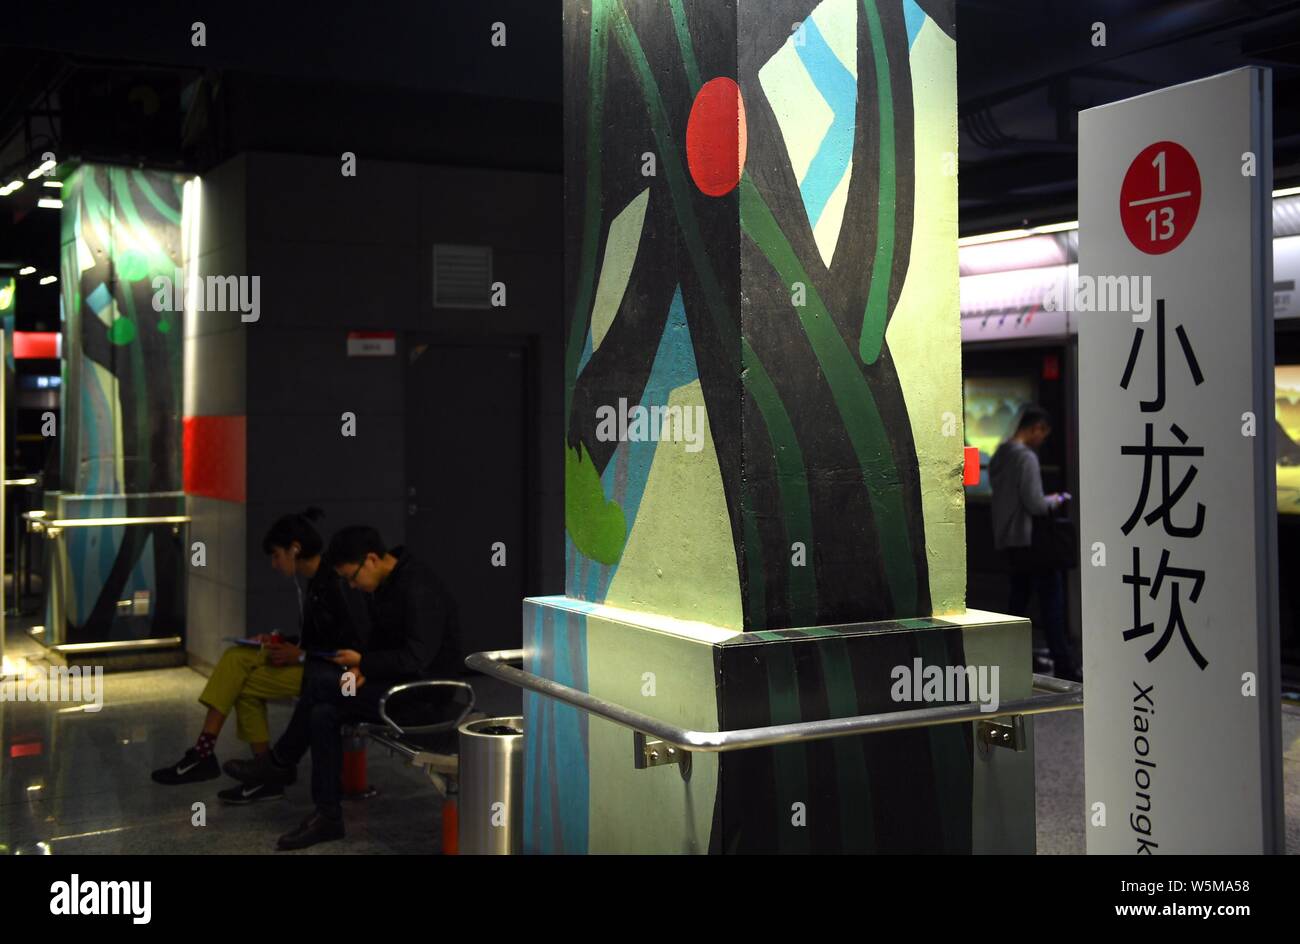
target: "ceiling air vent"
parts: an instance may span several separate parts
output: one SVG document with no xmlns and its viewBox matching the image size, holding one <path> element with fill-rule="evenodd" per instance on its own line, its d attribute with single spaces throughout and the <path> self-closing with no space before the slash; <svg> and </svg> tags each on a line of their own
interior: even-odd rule
<svg viewBox="0 0 1300 944">
<path fill-rule="evenodd" d="M 434 244 L 434 308 L 488 308 L 490 304 L 490 286 L 492 279 L 492 250 L 490 246 Z"/>
</svg>

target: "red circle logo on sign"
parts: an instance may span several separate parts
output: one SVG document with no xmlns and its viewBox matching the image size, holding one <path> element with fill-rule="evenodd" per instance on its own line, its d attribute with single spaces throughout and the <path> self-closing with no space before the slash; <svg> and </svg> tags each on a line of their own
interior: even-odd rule
<svg viewBox="0 0 1300 944">
<path fill-rule="evenodd" d="M 1126 172 L 1120 192 L 1120 212 L 1123 228 L 1129 240 L 1137 249 L 1149 254 L 1162 254 L 1172 251 L 1186 239 L 1196 221 L 1201 200 L 1201 181 L 1195 160 L 1187 149 L 1174 141 L 1160 141 L 1149 146 L 1139 153 Z"/>
</svg>

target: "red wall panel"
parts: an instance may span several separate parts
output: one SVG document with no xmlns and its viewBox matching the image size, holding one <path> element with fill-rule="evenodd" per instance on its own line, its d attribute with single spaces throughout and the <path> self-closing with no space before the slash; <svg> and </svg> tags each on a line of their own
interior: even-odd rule
<svg viewBox="0 0 1300 944">
<path fill-rule="evenodd" d="M 183 481 L 185 493 L 243 503 L 246 499 L 246 416 L 186 416 L 183 421 Z"/>
</svg>

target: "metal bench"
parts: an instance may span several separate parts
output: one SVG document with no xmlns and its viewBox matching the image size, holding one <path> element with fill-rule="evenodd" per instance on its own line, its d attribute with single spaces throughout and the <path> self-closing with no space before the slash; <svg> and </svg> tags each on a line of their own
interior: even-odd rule
<svg viewBox="0 0 1300 944">
<path fill-rule="evenodd" d="M 455 794 L 458 782 L 458 729 L 464 721 L 475 719 L 475 698 L 472 686 L 464 681 L 433 679 L 402 683 L 392 687 L 378 702 L 379 722 L 359 722 L 344 727 L 344 735 L 372 741 L 403 757 L 409 765 L 422 768 L 441 797 Z M 437 688 L 453 689 L 452 704 L 459 706 L 454 718 L 428 723 L 400 724 L 389 714 L 397 695 Z"/>
</svg>

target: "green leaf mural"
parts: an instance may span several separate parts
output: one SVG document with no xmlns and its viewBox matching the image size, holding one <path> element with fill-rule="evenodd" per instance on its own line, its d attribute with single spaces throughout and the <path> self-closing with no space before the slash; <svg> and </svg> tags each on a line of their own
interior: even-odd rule
<svg viewBox="0 0 1300 944">
<path fill-rule="evenodd" d="M 575 545 L 588 557 L 601 563 L 611 565 L 617 563 L 626 540 L 627 524 L 623 510 L 616 502 L 606 500 L 600 476 L 585 447 L 580 444 L 578 450 L 565 448 L 566 528 Z"/>
</svg>

